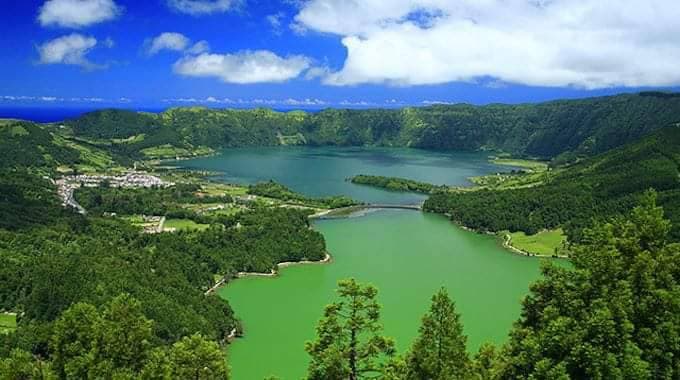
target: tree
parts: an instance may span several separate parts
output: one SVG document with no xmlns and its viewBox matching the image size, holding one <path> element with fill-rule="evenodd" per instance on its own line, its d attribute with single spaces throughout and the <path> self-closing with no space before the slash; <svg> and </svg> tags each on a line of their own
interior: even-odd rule
<svg viewBox="0 0 680 380">
<path fill-rule="evenodd" d="M 0 359 L 0 379 L 17 380 L 31 379 L 38 380 L 46 380 L 57 379 L 48 364 L 38 359 L 34 359 L 30 353 L 17 349 L 11 351 L 9 358 Z"/>
<path fill-rule="evenodd" d="M 170 351 L 170 360 L 173 371 L 173 378 L 191 380 L 216 380 L 220 379 L 224 380 L 228 379 L 228 371 L 224 354 L 216 343 L 208 340 L 199 334 L 195 334 L 189 337 L 184 337 L 173 345 Z"/>
<path fill-rule="evenodd" d="M 147 360 L 140 374 L 140 378 L 143 380 L 169 380 L 173 378 L 174 369 L 166 348 L 156 348 L 147 355 Z"/>
<path fill-rule="evenodd" d="M 114 375 L 119 378 L 127 378 L 141 371 L 149 351 L 152 334 L 152 322 L 144 316 L 139 301 L 126 294 L 121 294 L 111 300 L 100 314 L 94 306 L 86 303 L 78 303 L 66 310 L 56 323 L 51 343 L 51 348 L 54 367 L 58 375 L 63 378 L 106 378 Z"/>
<path fill-rule="evenodd" d="M 141 369 L 148 353 L 152 336 L 152 322 L 143 315 L 141 303 L 127 294 L 121 294 L 113 299 L 106 305 L 98 329 L 98 337 L 94 354 L 95 361 L 105 363 L 104 368 L 124 368 L 136 372 Z"/>
<path fill-rule="evenodd" d="M 54 369 L 60 378 L 87 378 L 88 372 L 94 361 L 92 350 L 98 338 L 98 328 L 101 318 L 94 306 L 84 303 L 77 303 L 66 310 L 56 322 L 50 346 L 51 350 Z"/>
<path fill-rule="evenodd" d="M 419 335 L 416 339 L 407 358 L 407 379 L 416 379 L 447 380 L 464 379 L 469 375 L 471 363 L 466 350 L 466 337 L 463 333 L 463 328 L 459 315 L 456 311 L 454 302 L 450 299 L 446 290 L 442 287 L 432 298 L 432 303 L 429 311 L 422 319 L 422 324 L 419 330 Z"/>
<path fill-rule="evenodd" d="M 565 268 L 549 265 L 543 268 L 544 277 L 532 286 L 530 295 L 525 299 L 521 318 L 511 333 L 511 338 L 503 357 L 500 378 L 518 378 L 663 379 L 680 379 L 680 306 L 680 245 L 667 243 L 670 224 L 663 219 L 663 210 L 656 206 L 656 194 L 648 191 L 642 198 L 642 202 L 627 219 L 619 218 L 607 223 L 600 223 L 585 232 L 581 244 L 571 248 L 573 268 Z"/>
<path fill-rule="evenodd" d="M 472 362 L 472 378 L 478 380 L 487 380 L 495 378 L 496 371 L 496 367 L 499 358 L 499 354 L 496 349 L 492 344 L 484 343 L 475 355 Z"/>
<path fill-rule="evenodd" d="M 338 286 L 338 293 L 341 300 L 326 306 L 323 317 L 317 327 L 317 340 L 306 343 L 306 350 L 311 357 L 308 373 L 308 379 L 343 380 L 347 379 L 354 380 L 372 378 L 384 374 L 386 362 L 395 354 L 394 342 L 389 338 L 382 336 L 382 327 L 379 322 L 380 314 L 380 307 L 376 301 L 377 291 L 373 286 L 359 284 L 353 279 L 339 281 Z"/>
</svg>

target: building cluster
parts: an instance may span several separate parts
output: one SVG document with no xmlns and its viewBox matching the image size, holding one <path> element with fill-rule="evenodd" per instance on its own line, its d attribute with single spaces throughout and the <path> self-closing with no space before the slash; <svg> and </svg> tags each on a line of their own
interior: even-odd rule
<svg viewBox="0 0 680 380">
<path fill-rule="evenodd" d="M 111 187 L 124 188 L 155 188 L 174 186 L 173 182 L 163 181 L 161 178 L 142 172 L 133 171 L 121 176 L 101 175 L 79 175 L 67 176 L 55 181 L 58 188 L 58 194 L 62 200 L 64 206 L 76 208 L 82 214 L 86 213 L 85 209 L 77 203 L 73 195 L 75 189 L 81 187 L 98 187 L 104 185 Z"/>
<path fill-rule="evenodd" d="M 173 182 L 164 181 L 160 178 L 152 175 L 140 172 L 131 172 L 121 176 L 99 175 L 84 175 L 86 174 L 65 177 L 63 180 L 67 183 L 75 187 L 98 187 L 104 184 L 106 184 L 111 187 L 130 188 L 141 188 L 164 187 L 174 186 Z"/>
</svg>

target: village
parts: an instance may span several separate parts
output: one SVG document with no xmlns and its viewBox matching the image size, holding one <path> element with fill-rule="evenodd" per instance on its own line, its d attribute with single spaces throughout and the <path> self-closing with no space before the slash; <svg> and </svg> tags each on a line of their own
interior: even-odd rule
<svg viewBox="0 0 680 380">
<path fill-rule="evenodd" d="M 61 199 L 64 206 L 75 208 L 80 214 L 87 214 L 86 210 L 76 201 L 73 195 L 75 189 L 82 187 L 98 187 L 103 186 L 117 188 L 163 188 L 172 186 L 176 183 L 165 181 L 156 176 L 143 172 L 132 170 L 126 174 L 120 176 L 89 174 L 85 174 L 66 176 L 54 181 L 58 188 L 58 194 Z"/>
</svg>

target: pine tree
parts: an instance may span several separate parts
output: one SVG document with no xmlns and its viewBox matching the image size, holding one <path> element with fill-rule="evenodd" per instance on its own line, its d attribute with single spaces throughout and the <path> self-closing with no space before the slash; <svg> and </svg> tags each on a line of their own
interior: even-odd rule
<svg viewBox="0 0 680 380">
<path fill-rule="evenodd" d="M 381 335 L 382 327 L 379 322 L 380 312 L 380 307 L 376 301 L 377 291 L 374 287 L 357 283 L 354 279 L 339 281 L 338 292 L 341 300 L 327 306 L 323 316 L 317 328 L 317 341 L 307 343 L 306 348 L 311 357 L 308 373 L 308 378 L 312 380 L 357 380 L 381 376 L 385 370 L 385 364 L 395 353 L 394 344 L 392 340 Z"/>
<path fill-rule="evenodd" d="M 407 357 L 407 379 L 414 379 L 447 380 L 464 379 L 469 375 L 471 363 L 466 350 L 466 337 L 463 333 L 463 328 L 459 315 L 456 311 L 454 302 L 449 298 L 446 290 L 442 287 L 432 298 L 432 304 L 429 311 L 423 318 L 418 337 L 414 343 L 410 352 Z"/>
</svg>

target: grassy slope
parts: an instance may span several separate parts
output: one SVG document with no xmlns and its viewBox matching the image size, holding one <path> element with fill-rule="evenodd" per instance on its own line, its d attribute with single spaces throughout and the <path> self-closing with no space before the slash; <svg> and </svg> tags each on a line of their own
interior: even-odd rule
<svg viewBox="0 0 680 380">
<path fill-rule="evenodd" d="M 167 219 L 164 224 L 165 229 L 171 228 L 177 230 L 204 230 L 210 226 L 206 224 L 200 224 L 188 219 Z"/>
<path fill-rule="evenodd" d="M 555 254 L 557 249 L 561 247 L 566 240 L 566 236 L 561 228 L 557 228 L 559 229 L 542 231 L 534 235 L 527 235 L 523 232 L 516 232 L 510 234 L 511 239 L 510 244 L 514 247 L 525 252 L 541 255 L 547 255 L 549 256 Z"/>
<path fill-rule="evenodd" d="M 16 314 L 0 313 L 0 334 L 8 333 L 14 331 L 16 328 Z"/>
</svg>

